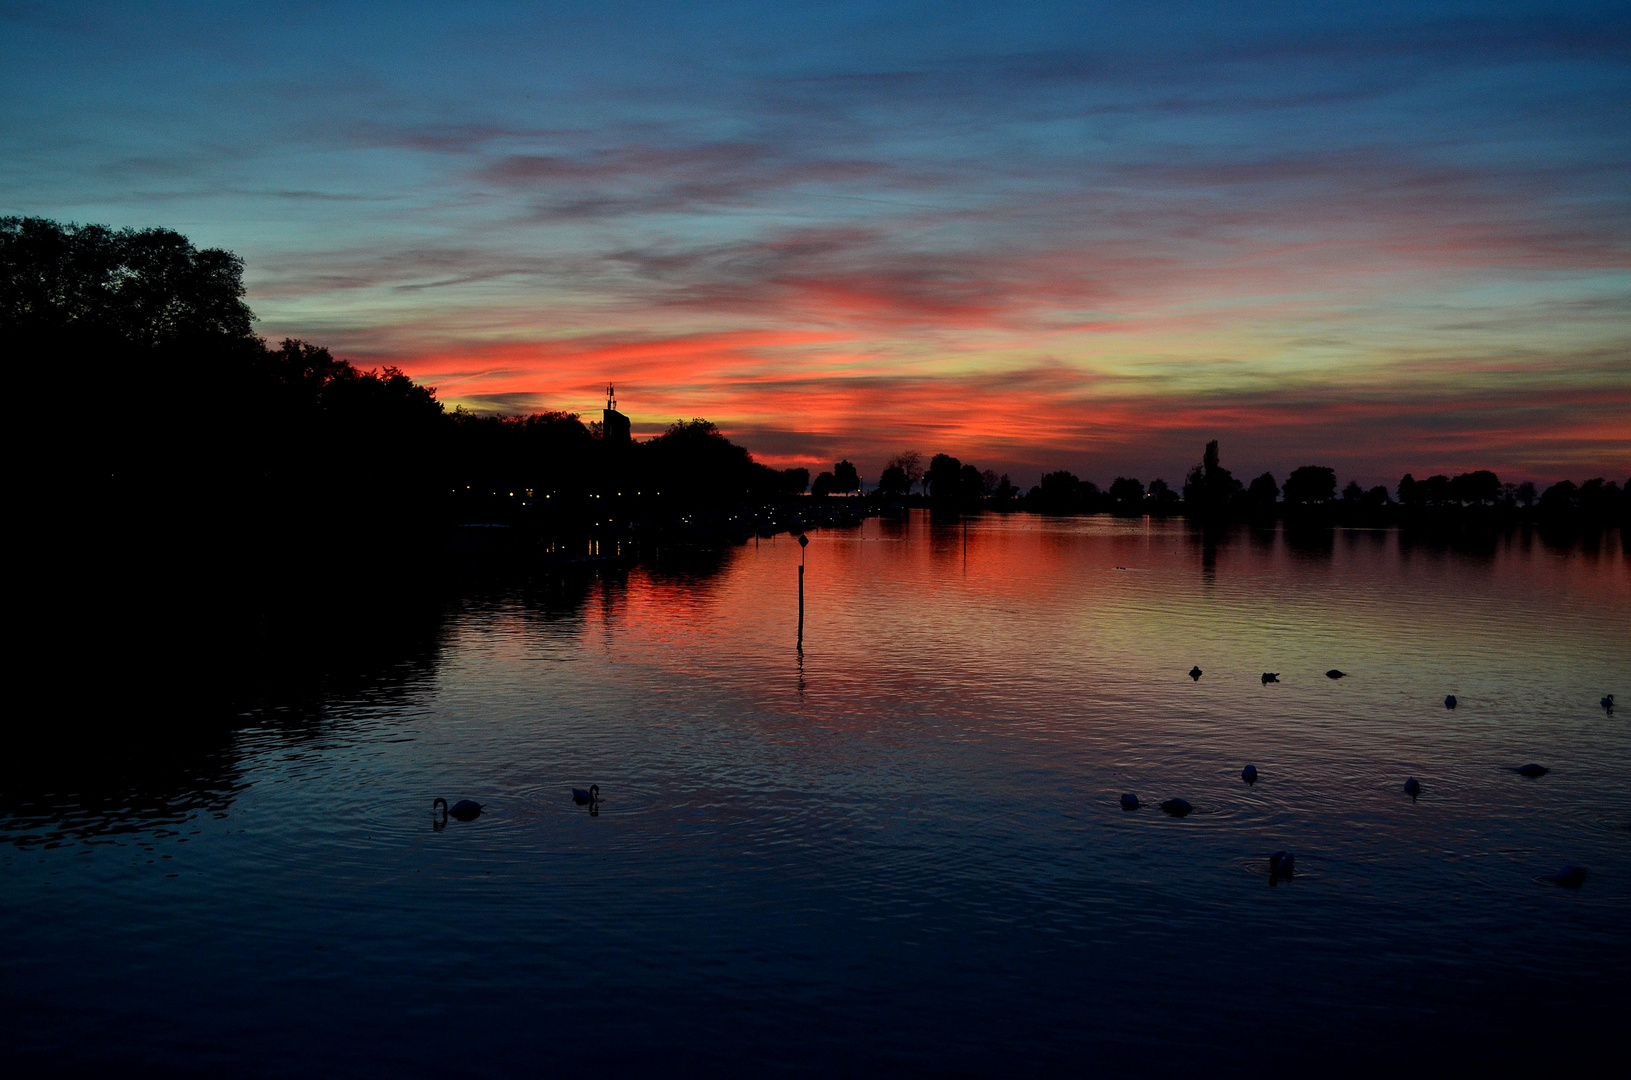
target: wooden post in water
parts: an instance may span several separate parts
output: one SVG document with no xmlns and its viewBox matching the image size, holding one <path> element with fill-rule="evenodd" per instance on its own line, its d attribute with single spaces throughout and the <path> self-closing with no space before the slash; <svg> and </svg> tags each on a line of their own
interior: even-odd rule
<svg viewBox="0 0 1631 1080">
<path fill-rule="evenodd" d="M 801 564 L 798 570 L 798 615 L 797 648 L 802 653 L 802 639 L 803 635 L 805 606 L 804 597 L 804 578 L 805 574 L 804 551 L 809 542 L 807 536 L 801 533 L 798 539 L 801 549 Z"/>
</svg>

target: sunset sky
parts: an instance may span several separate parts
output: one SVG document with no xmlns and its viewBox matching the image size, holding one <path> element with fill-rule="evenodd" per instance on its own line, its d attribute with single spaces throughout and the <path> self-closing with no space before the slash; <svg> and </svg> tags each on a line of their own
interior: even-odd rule
<svg viewBox="0 0 1631 1080">
<path fill-rule="evenodd" d="M 1033 484 L 1042 468 L 1068 468 L 1103 484 L 1118 473 L 1177 481 L 1214 436 L 1238 476 L 1317 462 L 1368 483 L 1488 466 L 1509 479 L 1631 475 L 1631 8 L 1624 4 L 624 4 L 449 4 L 8 4 L 0 12 L 0 213 L 173 229 L 241 254 L 260 334 L 306 338 L 369 366 L 393 363 L 467 409 L 597 411 L 609 380 L 640 435 L 683 417 L 706 416 L 770 464 L 822 466 L 847 455 L 870 480 L 895 450 L 946 451 Z"/>
</svg>

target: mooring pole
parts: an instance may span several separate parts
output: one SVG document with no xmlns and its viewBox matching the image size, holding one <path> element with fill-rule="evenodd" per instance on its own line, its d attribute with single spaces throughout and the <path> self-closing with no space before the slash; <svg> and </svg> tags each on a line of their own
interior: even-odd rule
<svg viewBox="0 0 1631 1080">
<path fill-rule="evenodd" d="M 798 619 L 797 642 L 798 651 L 802 652 L 802 641 L 804 625 L 805 604 L 804 597 L 804 580 L 805 574 L 804 551 L 809 542 L 807 536 L 801 533 L 798 539 L 801 549 L 801 564 L 798 570 Z"/>
</svg>

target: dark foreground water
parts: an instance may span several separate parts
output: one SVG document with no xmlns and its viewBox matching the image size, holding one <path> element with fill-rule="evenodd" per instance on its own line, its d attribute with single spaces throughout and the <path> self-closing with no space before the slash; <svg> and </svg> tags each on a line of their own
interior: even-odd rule
<svg viewBox="0 0 1631 1080">
<path fill-rule="evenodd" d="M 418 614 L 348 621 L 319 606 L 297 627 L 362 670 L 298 679 L 201 746 L 163 747 L 103 763 L 85 746 L 9 776 L 0 798 L 0 1067 L 27 1073 L 504 1076 L 551 1072 L 953 1074 L 1402 1069 L 1457 1063 L 1516 1070 L 1584 1062 L 1620 1043 L 1631 996 L 1631 564 L 1617 535 L 1549 544 L 1522 532 L 1458 545 L 1381 532 L 1197 535 L 1180 523 L 1015 516 L 946 529 L 921 518 L 811 535 L 805 650 L 795 651 L 797 545 L 787 539 L 600 576 L 469 579 Z M 432 798 L 483 802 L 478 821 L 433 826 Z M 1272 883 L 1265 860 L 1281 847 L 1296 852 L 1295 880 Z M 597 814 L 572 804 L 568 789 L 596 782 L 604 797 Z M 1579 890 L 1544 881 L 1567 863 L 1589 868 Z M 1182 821 L 1153 807 L 1175 795 L 1196 806 Z M 1537 780 L 1511 771 L 1533 760 L 1552 770 Z M 1128 814 L 1116 802 L 1128 790 L 1147 804 Z"/>
</svg>

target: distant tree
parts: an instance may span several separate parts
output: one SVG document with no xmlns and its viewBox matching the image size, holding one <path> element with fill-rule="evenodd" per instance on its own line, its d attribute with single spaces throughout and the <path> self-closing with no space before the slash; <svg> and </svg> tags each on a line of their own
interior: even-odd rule
<svg viewBox="0 0 1631 1080">
<path fill-rule="evenodd" d="M 860 487 L 860 478 L 856 466 L 847 460 L 841 460 L 834 465 L 833 473 L 834 481 L 834 492 L 847 493 L 858 491 Z"/>
<path fill-rule="evenodd" d="M 1449 504 L 1451 497 L 1451 483 L 1450 478 L 1442 474 L 1435 474 L 1422 482 L 1424 494 L 1424 502 L 1430 507 L 1441 508 Z"/>
<path fill-rule="evenodd" d="M 1062 470 L 1042 475 L 1038 486 L 1032 489 L 1031 494 L 1035 509 L 1045 514 L 1062 514 L 1079 512 L 1082 508 L 1083 484 L 1075 475 L 1067 471 Z"/>
<path fill-rule="evenodd" d="M 878 491 L 884 496 L 904 496 L 908 494 L 911 482 L 905 470 L 899 464 L 890 464 L 883 471 L 878 482 Z"/>
<path fill-rule="evenodd" d="M 1349 484 L 1343 489 L 1342 496 L 1344 500 L 1349 503 L 1356 504 L 1362 501 L 1365 493 L 1363 488 L 1358 484 L 1356 480 L 1351 480 Z"/>
<path fill-rule="evenodd" d="M 926 483 L 932 496 L 937 500 L 956 499 L 960 491 L 961 462 L 955 457 L 945 454 L 936 454 L 931 460 L 926 477 Z"/>
<path fill-rule="evenodd" d="M 1157 513 L 1164 513 L 1175 509 L 1181 501 L 1179 494 L 1163 479 L 1157 478 L 1150 483 L 1148 490 L 1148 499 Z"/>
<path fill-rule="evenodd" d="M 1458 504 L 1479 506 L 1494 505 L 1499 502 L 1501 494 L 1501 485 L 1497 475 L 1486 469 L 1458 475 L 1450 482 L 1449 493 L 1450 499 Z"/>
<path fill-rule="evenodd" d="M 984 476 L 977 466 L 970 464 L 965 464 L 960 468 L 958 485 L 959 497 L 966 503 L 976 503 L 982 500 L 986 494 Z"/>
<path fill-rule="evenodd" d="M 1118 477 L 1111 484 L 1108 490 L 1118 512 L 1125 513 L 1141 512 L 1145 489 L 1141 481 L 1134 478 Z"/>
<path fill-rule="evenodd" d="M 1564 480 L 1549 487 L 1539 496 L 1538 509 L 1544 514 L 1554 516 L 1572 513 L 1576 509 L 1578 488 L 1572 481 Z"/>
<path fill-rule="evenodd" d="M 994 497 L 1003 479 L 994 470 L 986 469 L 981 474 L 981 490 L 983 495 L 987 497 Z"/>
<path fill-rule="evenodd" d="M 817 498 L 825 498 L 836 490 L 836 482 L 834 474 L 828 471 L 823 471 L 815 479 L 811 487 L 811 494 Z"/>
<path fill-rule="evenodd" d="M 898 454 L 887 463 L 886 467 L 896 467 L 900 469 L 905 478 L 906 484 L 904 493 L 909 495 L 913 486 L 923 481 L 924 476 L 921 453 L 915 451 L 907 451 Z"/>
<path fill-rule="evenodd" d="M 1334 469 L 1328 467 L 1304 466 L 1293 471 L 1287 479 L 1284 490 L 1285 500 L 1288 504 L 1304 506 L 1324 503 L 1333 499 L 1336 491 L 1336 478 Z"/>
<path fill-rule="evenodd" d="M 1594 520 L 1610 520 L 1618 516 L 1622 508 L 1623 494 L 1617 483 L 1598 477 L 1586 481 L 1580 485 L 1576 499 L 1579 508 L 1583 515 Z"/>
<path fill-rule="evenodd" d="M 1019 489 L 1012 483 L 1008 474 L 1003 474 L 993 488 L 992 497 L 998 504 L 1006 506 L 1012 503 L 1019 494 Z M 987 476 L 991 475 L 988 471 Z"/>
<path fill-rule="evenodd" d="M 1214 514 L 1226 511 L 1242 491 L 1243 485 L 1233 477 L 1229 470 L 1221 466 L 1218 440 L 1211 440 L 1205 446 L 1202 462 L 1191 469 L 1185 480 L 1183 497 L 1189 513 Z"/>
<path fill-rule="evenodd" d="M 1420 505 L 1425 495 L 1425 491 L 1414 478 L 1412 474 L 1407 473 L 1400 480 L 1397 487 L 1399 502 L 1406 507 L 1416 507 Z"/>
<path fill-rule="evenodd" d="M 1381 484 L 1373 487 L 1367 492 L 1363 501 L 1366 506 L 1373 508 L 1380 508 L 1388 506 L 1391 502 L 1387 488 Z"/>
<path fill-rule="evenodd" d="M 1525 481 L 1517 485 L 1514 495 L 1515 500 L 1525 508 L 1531 507 L 1535 501 L 1537 493 L 1535 484 L 1531 481 Z"/>
<path fill-rule="evenodd" d="M 802 494 L 808 489 L 810 481 L 810 474 L 807 468 L 798 467 L 783 470 L 784 492 L 795 495 Z"/>
<path fill-rule="evenodd" d="M 1280 493 L 1280 489 L 1271 472 L 1266 472 L 1252 481 L 1246 493 L 1247 503 L 1258 512 L 1268 512 L 1273 510 Z"/>
</svg>

